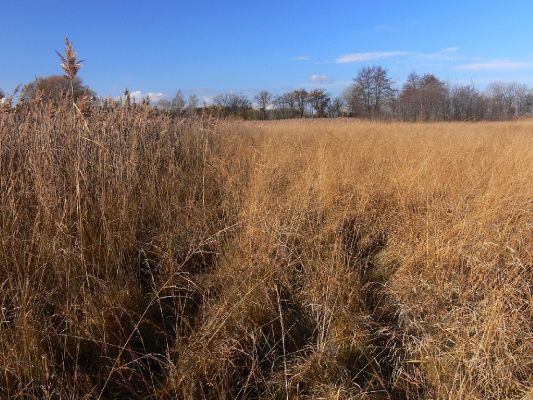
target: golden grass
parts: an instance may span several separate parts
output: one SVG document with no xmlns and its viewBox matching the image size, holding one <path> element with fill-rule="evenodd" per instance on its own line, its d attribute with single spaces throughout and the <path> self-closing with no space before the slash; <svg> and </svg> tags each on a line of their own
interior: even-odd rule
<svg viewBox="0 0 533 400">
<path fill-rule="evenodd" d="M 533 262 L 533 122 L 425 124 L 379 123 L 345 120 L 232 123 L 198 120 L 177 120 L 144 107 L 93 110 L 85 126 L 77 126 L 67 102 L 57 110 L 39 104 L 0 116 L 0 397 L 55 398 L 195 398 L 524 399 L 531 395 L 532 363 L 531 269 Z"/>
</svg>

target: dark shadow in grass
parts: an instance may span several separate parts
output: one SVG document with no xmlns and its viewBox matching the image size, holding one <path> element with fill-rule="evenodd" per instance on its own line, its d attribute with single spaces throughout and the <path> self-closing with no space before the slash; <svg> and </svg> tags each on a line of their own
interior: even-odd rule
<svg viewBox="0 0 533 400">
<path fill-rule="evenodd" d="M 355 367 L 351 369 L 353 375 L 353 380 L 358 386 L 371 390 L 377 394 L 375 398 L 392 399 L 415 399 L 424 397 L 424 386 L 420 380 L 421 375 L 416 366 L 406 364 L 407 355 L 403 343 L 404 332 L 400 326 L 397 315 L 397 309 L 387 294 L 386 289 L 388 275 L 380 270 L 380 266 L 376 265 L 376 255 L 386 247 L 388 235 L 384 232 L 370 233 L 365 232 L 363 227 L 357 220 L 353 219 L 345 222 L 340 229 L 347 265 L 358 271 L 360 278 L 363 303 L 368 318 L 370 331 L 372 336 L 370 346 L 362 357 L 358 354 L 352 361 Z M 415 375 L 418 381 L 409 379 Z"/>
</svg>

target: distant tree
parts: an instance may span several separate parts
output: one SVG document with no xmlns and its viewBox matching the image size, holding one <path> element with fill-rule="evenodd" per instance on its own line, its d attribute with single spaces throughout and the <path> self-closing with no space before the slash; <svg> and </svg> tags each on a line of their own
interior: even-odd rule
<svg viewBox="0 0 533 400">
<path fill-rule="evenodd" d="M 288 92 L 276 97 L 273 101 L 273 105 L 276 110 L 278 115 L 282 118 L 289 118 L 293 117 L 297 115 L 296 100 L 294 92 Z"/>
<path fill-rule="evenodd" d="M 523 100 L 521 112 L 523 114 L 532 114 L 533 110 L 533 89 L 528 88 L 527 93 L 524 98 Z"/>
<path fill-rule="evenodd" d="M 274 109 L 277 110 L 281 111 L 287 109 L 288 107 L 285 101 L 284 96 L 286 95 L 278 95 L 273 98 L 272 103 Z"/>
<path fill-rule="evenodd" d="M 213 105 L 219 109 L 222 112 L 226 111 L 226 109 L 230 107 L 229 106 L 231 101 L 231 95 L 227 94 L 217 94 L 213 99 Z"/>
<path fill-rule="evenodd" d="M 246 96 L 231 94 L 229 97 L 229 107 L 231 114 L 235 117 L 240 116 L 243 118 L 247 118 L 248 113 L 252 106 L 251 102 Z"/>
<path fill-rule="evenodd" d="M 420 114 L 421 101 L 419 92 L 420 88 L 420 76 L 414 72 L 411 72 L 408 76 L 402 88 L 400 95 L 400 117 L 405 120 L 415 121 Z"/>
<path fill-rule="evenodd" d="M 391 79 L 387 76 L 387 71 L 381 66 L 363 67 L 354 79 L 354 83 L 344 94 L 352 115 L 359 115 L 371 118 L 377 118 L 382 116 L 385 105 L 388 105 L 393 98 L 394 92 Z"/>
<path fill-rule="evenodd" d="M 344 90 L 343 95 L 344 102 L 346 105 L 349 116 L 354 117 L 362 117 L 365 113 L 365 109 L 363 103 L 362 96 L 360 92 L 360 88 L 357 85 L 353 84 Z"/>
<path fill-rule="evenodd" d="M 507 99 L 505 84 L 502 82 L 492 82 L 487 88 L 486 92 L 488 97 L 489 107 L 489 114 L 491 118 L 496 120 L 503 119 L 508 115 L 507 108 L 510 102 L 508 98 Z"/>
<path fill-rule="evenodd" d="M 33 99 L 38 92 L 45 99 L 57 101 L 71 92 L 71 82 L 69 77 L 53 75 L 55 76 L 43 77 L 37 77 L 34 81 L 27 84 L 22 87 L 20 99 L 23 101 L 29 101 Z M 85 95 L 88 95 L 94 97 L 95 93 L 86 86 L 82 85 L 82 80 L 78 77 L 74 77 L 72 80 L 72 86 L 74 97 L 74 99 L 78 99 Z"/>
<path fill-rule="evenodd" d="M 518 115 L 524 115 L 532 112 L 531 93 L 527 87 L 527 86 L 514 82 L 509 83 L 499 82 L 493 82 L 487 87 L 486 92 L 488 107 L 488 117 L 495 120 L 508 119 Z"/>
<path fill-rule="evenodd" d="M 182 93 L 179 89 L 173 99 L 172 98 L 171 105 L 171 110 L 176 113 L 180 114 L 184 111 L 185 107 L 185 101 Z"/>
<path fill-rule="evenodd" d="M 296 108 L 298 112 L 299 117 L 302 118 L 305 116 L 305 110 L 308 103 L 309 93 L 304 89 L 300 89 L 292 92 L 292 96 L 293 96 Z"/>
<path fill-rule="evenodd" d="M 514 110 L 514 115 L 524 115 L 530 113 L 531 111 L 530 95 L 531 93 L 527 86 L 523 84 L 516 82 L 512 82 L 507 85 L 507 91 L 512 100 L 512 106 L 509 111 L 511 116 L 513 115 L 512 113 Z"/>
<path fill-rule="evenodd" d="M 326 111 L 328 106 L 330 102 L 330 97 L 324 89 L 315 89 L 310 91 L 308 95 L 308 101 L 312 108 L 316 117 L 320 118 L 326 116 Z"/>
<path fill-rule="evenodd" d="M 170 101 L 166 99 L 162 99 L 158 101 L 156 105 L 156 108 L 163 111 L 175 111 L 174 107 L 173 102 Z"/>
<path fill-rule="evenodd" d="M 196 94 L 192 94 L 188 97 L 187 108 L 187 115 L 192 116 L 196 115 L 197 110 L 199 101 L 198 96 L 194 95 Z"/>
<path fill-rule="evenodd" d="M 264 90 L 262 91 L 261 91 L 256 95 L 254 99 L 258 105 L 261 113 L 261 118 L 264 119 L 266 118 L 266 112 L 267 108 L 271 105 L 273 98 L 272 94 L 265 90 Z"/>
<path fill-rule="evenodd" d="M 335 97 L 335 98 L 331 100 L 328 106 L 327 113 L 330 118 L 337 118 L 341 116 L 342 110 L 344 106 L 344 99 L 341 97 Z"/>
<path fill-rule="evenodd" d="M 387 103 L 391 99 L 393 95 L 392 82 L 390 78 L 389 78 L 385 69 L 379 66 L 371 67 L 371 69 L 373 72 L 373 111 L 376 116 L 379 116 L 382 110 L 383 105 Z"/>
<path fill-rule="evenodd" d="M 244 118 L 247 118 L 249 110 L 251 109 L 251 103 L 247 97 L 239 95 L 233 94 L 220 94 L 215 96 L 213 100 L 213 104 L 220 114 L 227 116 L 232 115 L 236 117 L 240 116 Z"/>
<path fill-rule="evenodd" d="M 449 92 L 445 83 L 431 74 L 427 74 L 420 76 L 415 73 L 411 73 L 408 77 L 401 91 L 399 100 L 400 104 L 400 112 L 402 119 L 430 121 L 446 119 L 448 112 L 448 104 Z"/>
<path fill-rule="evenodd" d="M 507 113 L 509 118 L 520 114 L 520 107 L 523 98 L 527 89 L 523 89 L 522 85 L 515 82 L 507 83 L 506 90 L 506 94 L 508 98 L 508 104 Z"/>
<path fill-rule="evenodd" d="M 450 95 L 449 108 L 450 118 L 454 120 L 466 121 L 471 120 L 482 120 L 486 118 L 487 108 L 487 98 L 472 85 L 453 86 L 450 90 Z"/>
<path fill-rule="evenodd" d="M 0 90 L 0 100 L 1 100 L 6 97 L 5 94 L 1 88 Z"/>
<path fill-rule="evenodd" d="M 290 93 L 286 93 L 281 96 L 281 99 L 286 107 L 290 110 L 296 110 L 297 108 L 297 99 L 295 93 L 296 92 L 288 92 Z"/>
</svg>

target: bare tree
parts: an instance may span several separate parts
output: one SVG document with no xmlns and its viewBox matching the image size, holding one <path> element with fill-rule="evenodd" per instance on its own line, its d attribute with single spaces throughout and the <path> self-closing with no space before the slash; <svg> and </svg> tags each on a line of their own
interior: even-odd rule
<svg viewBox="0 0 533 400">
<path fill-rule="evenodd" d="M 96 94 L 87 87 L 83 85 L 81 79 L 75 76 L 71 79 L 65 76 L 54 76 L 56 75 L 43 78 L 40 77 L 35 79 L 34 81 L 23 86 L 22 89 L 20 98 L 24 101 L 29 101 L 35 97 L 36 93 L 40 93 L 43 98 L 51 100 L 58 100 L 65 95 L 71 93 L 72 93 L 75 100 L 84 96 L 94 97 Z"/>
<path fill-rule="evenodd" d="M 300 118 L 303 118 L 305 115 L 305 110 L 308 103 L 308 99 L 309 93 L 304 89 L 300 89 L 292 92 L 292 94 L 294 98 L 295 105 L 298 112 Z"/>
<path fill-rule="evenodd" d="M 400 117 L 405 120 L 415 121 L 419 116 L 421 104 L 420 103 L 421 101 L 419 93 L 420 85 L 420 76 L 414 72 L 408 75 L 407 79 L 402 88 L 400 95 L 400 105 L 399 107 Z"/>
<path fill-rule="evenodd" d="M 185 101 L 182 92 L 178 90 L 175 96 L 172 100 L 171 105 L 171 110 L 176 113 L 180 114 L 184 111 L 185 107 Z"/>
<path fill-rule="evenodd" d="M 289 109 L 293 111 L 297 109 L 296 105 L 297 101 L 296 97 L 294 92 L 290 92 L 285 94 L 281 97 Z"/>
<path fill-rule="evenodd" d="M 379 66 L 371 67 L 373 87 L 372 88 L 373 94 L 372 98 L 373 114 L 376 116 L 380 116 L 382 109 L 383 105 L 387 103 L 391 99 L 393 95 L 392 82 L 390 78 L 388 77 L 387 72 L 383 67 Z"/>
<path fill-rule="evenodd" d="M 354 101 L 360 101 L 362 105 L 362 109 L 367 117 L 372 117 L 373 94 L 374 92 L 373 88 L 374 84 L 373 75 L 373 67 L 366 67 L 360 70 L 356 78 L 354 78 L 354 90 L 351 92 L 358 98 Z"/>
<path fill-rule="evenodd" d="M 362 101 L 362 97 L 360 93 L 360 88 L 354 84 L 353 84 L 344 90 L 343 95 L 344 101 L 346 105 L 349 116 L 354 117 L 359 117 L 364 115 L 364 107 Z"/>
<path fill-rule="evenodd" d="M 273 101 L 273 104 L 275 108 L 281 116 L 283 118 L 288 118 L 293 117 L 297 114 L 296 107 L 296 100 L 293 92 L 288 92 L 276 97 Z"/>
<path fill-rule="evenodd" d="M 265 90 L 261 91 L 260 91 L 254 99 L 258 105 L 261 113 L 261 118 L 264 119 L 266 118 L 266 112 L 267 108 L 271 105 L 273 98 L 272 94 Z"/>
<path fill-rule="evenodd" d="M 518 115 L 524 115 L 530 113 L 532 109 L 532 101 L 533 99 L 527 86 L 514 82 L 509 83 L 499 82 L 492 82 L 487 88 L 486 93 L 488 105 L 488 114 L 489 118 L 498 120 L 511 118 Z"/>
<path fill-rule="evenodd" d="M 531 108 L 528 99 L 530 93 L 528 88 L 526 85 L 516 82 L 512 82 L 507 85 L 507 91 L 508 95 L 511 99 L 512 107 L 509 111 L 511 116 L 516 115 L 524 115 L 530 112 Z"/>
<path fill-rule="evenodd" d="M 408 120 L 423 120 L 425 121 L 446 119 L 448 112 L 448 104 L 449 92 L 445 83 L 431 74 L 427 74 L 420 76 L 415 73 L 411 73 L 403 87 L 399 99 L 400 104 L 399 106 L 401 117 Z"/>
<path fill-rule="evenodd" d="M 456 86 L 451 88 L 450 91 L 449 111 L 451 119 L 464 121 L 473 120 L 482 120 L 486 118 L 487 106 L 487 101 L 485 96 L 481 93 L 472 85 L 464 85 L 462 86 Z"/>
<path fill-rule="evenodd" d="M 233 94 L 221 94 L 216 96 L 213 100 L 215 106 L 221 114 L 227 116 L 232 115 L 235 117 L 241 116 L 243 118 L 247 118 L 249 110 L 251 109 L 251 103 L 247 97 L 245 96 Z"/>
<path fill-rule="evenodd" d="M 248 112 L 251 108 L 251 103 L 249 99 L 245 96 L 232 94 L 230 97 L 230 101 L 229 108 L 234 117 L 240 116 L 246 119 Z"/>
<path fill-rule="evenodd" d="M 326 111 L 328 106 L 330 102 L 330 97 L 324 89 L 313 89 L 308 95 L 308 101 L 312 108 L 314 112 L 316 117 L 320 118 L 326 116 Z"/>
<path fill-rule="evenodd" d="M 198 96 L 194 94 L 191 94 L 188 99 L 187 106 L 187 115 L 192 116 L 196 115 L 197 110 L 199 101 Z"/>
<path fill-rule="evenodd" d="M 371 118 L 377 118 L 383 116 L 384 106 L 389 104 L 394 95 L 394 91 L 392 87 L 392 82 L 384 68 L 380 66 L 374 66 L 370 67 L 365 67 L 360 70 L 354 81 L 353 85 L 345 91 L 345 96 L 351 115 L 359 115 Z"/>
<path fill-rule="evenodd" d="M 213 104 L 217 109 L 219 113 L 225 115 L 228 111 L 231 100 L 230 95 L 228 94 L 218 94 L 220 95 L 216 95 L 213 99 Z"/>
<path fill-rule="evenodd" d="M 162 99 L 157 102 L 156 107 L 158 110 L 165 111 L 174 111 L 173 104 L 174 103 L 166 99 Z"/>
<path fill-rule="evenodd" d="M 488 98 L 489 117 L 492 119 L 497 120 L 505 119 L 514 114 L 514 110 L 511 110 L 512 104 L 512 98 L 510 95 L 507 84 L 503 82 L 492 82 L 494 83 L 489 84 L 486 90 L 486 94 Z"/>
<path fill-rule="evenodd" d="M 330 118 L 337 118 L 342 115 L 342 110 L 344 106 L 344 101 L 342 97 L 336 97 L 330 101 L 328 108 L 327 113 Z"/>
</svg>

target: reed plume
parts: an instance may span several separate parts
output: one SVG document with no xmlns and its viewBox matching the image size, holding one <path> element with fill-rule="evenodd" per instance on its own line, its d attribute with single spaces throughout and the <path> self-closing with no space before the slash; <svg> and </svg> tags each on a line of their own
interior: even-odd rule
<svg viewBox="0 0 533 400">
<path fill-rule="evenodd" d="M 73 46 L 72 42 L 65 36 L 65 55 L 61 54 L 60 52 L 56 50 L 56 54 L 60 57 L 61 61 L 60 67 L 64 70 L 66 77 L 72 81 L 76 76 L 79 70 L 82 66 L 83 60 L 79 60 Z"/>
</svg>

